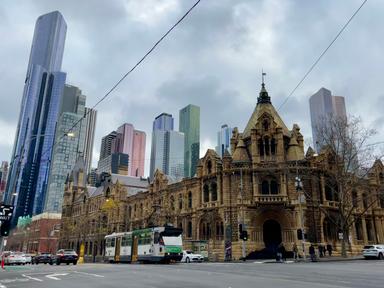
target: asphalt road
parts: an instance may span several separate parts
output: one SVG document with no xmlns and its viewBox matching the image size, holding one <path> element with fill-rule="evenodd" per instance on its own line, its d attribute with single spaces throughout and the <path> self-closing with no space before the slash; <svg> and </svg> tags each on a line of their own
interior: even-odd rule
<svg viewBox="0 0 384 288">
<path fill-rule="evenodd" d="M 90 287 L 94 288 L 123 287 L 133 288 L 138 287 L 218 287 L 222 288 L 249 287 L 293 287 L 297 288 L 338 287 L 362 287 L 366 288 L 375 287 L 384 287 L 384 261 L 351 261 L 320 263 L 289 263 L 281 264 L 275 263 L 271 264 L 250 262 L 244 263 L 205 263 L 161 265 L 125 264 L 86 264 L 74 266 L 63 265 L 59 266 L 41 265 L 34 265 L 6 267 L 5 271 L 0 271 L 0 288 L 31 288 L 38 287 L 61 288 L 67 287 L 82 288 Z"/>
</svg>

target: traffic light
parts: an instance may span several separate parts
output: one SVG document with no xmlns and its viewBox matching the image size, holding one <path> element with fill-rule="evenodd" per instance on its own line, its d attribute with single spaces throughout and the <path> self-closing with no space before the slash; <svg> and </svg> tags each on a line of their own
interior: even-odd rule
<svg viewBox="0 0 384 288">
<path fill-rule="evenodd" d="M 247 230 L 243 230 L 241 233 L 240 238 L 245 241 L 249 240 L 248 239 L 248 235 Z"/>
<path fill-rule="evenodd" d="M 9 235 L 10 225 L 10 221 L 2 221 L 0 228 L 0 235 L 3 236 L 7 236 Z"/>
<path fill-rule="evenodd" d="M 303 234 L 301 229 L 297 229 L 297 239 L 299 240 L 303 240 Z"/>
</svg>

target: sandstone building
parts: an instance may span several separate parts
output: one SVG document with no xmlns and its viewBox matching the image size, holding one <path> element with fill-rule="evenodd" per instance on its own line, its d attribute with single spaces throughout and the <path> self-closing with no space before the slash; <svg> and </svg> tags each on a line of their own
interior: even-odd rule
<svg viewBox="0 0 384 288">
<path fill-rule="evenodd" d="M 335 214 L 338 201 L 327 187 L 327 170 L 332 166 L 326 151 L 317 156 L 310 147 L 304 154 L 304 141 L 298 125 L 294 124 L 290 131 L 284 123 L 273 106 L 263 83 L 255 109 L 243 132 L 234 127 L 231 142 L 231 153 L 225 153 L 221 159 L 214 150 L 208 150 L 203 158 L 198 161 L 196 176 L 176 182 L 157 169 L 152 183 L 145 189 L 131 196 L 127 195 L 126 188 L 118 180 L 108 181 L 94 191 L 90 191 L 83 182 L 81 174 L 75 169 L 72 177 L 67 183 L 63 208 L 61 246 L 78 249 L 80 243 L 85 243 L 87 254 L 101 257 L 103 252 L 103 236 L 108 233 L 124 231 L 168 223 L 183 228 L 184 243 L 187 248 L 195 241 L 206 241 L 210 259 L 224 260 L 230 254 L 232 259 L 239 259 L 242 254 L 242 242 L 239 238 L 239 225 L 248 232 L 248 240 L 246 244 L 246 254 L 251 255 L 256 251 L 274 251 L 281 241 L 289 251 L 294 243 L 300 244 L 297 231 L 303 226 L 307 239 L 307 243 L 331 244 L 337 253 L 341 250 L 338 229 L 329 215 Z M 363 216 L 357 218 L 350 230 L 349 239 L 349 252 L 354 253 L 360 252 L 363 244 L 377 242 L 384 242 L 384 199 L 377 196 L 384 183 L 384 171 L 383 164 L 377 161 L 366 179 L 366 191 L 356 191 L 356 199 L 365 199 L 354 204 L 354 214 L 364 210 Z M 296 189 L 295 178 L 300 176 L 303 186 L 302 192 Z"/>
</svg>

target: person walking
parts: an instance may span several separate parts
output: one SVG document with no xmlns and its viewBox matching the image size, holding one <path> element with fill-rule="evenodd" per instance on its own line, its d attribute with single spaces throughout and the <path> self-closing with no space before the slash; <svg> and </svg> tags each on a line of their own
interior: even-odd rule
<svg viewBox="0 0 384 288">
<path fill-rule="evenodd" d="M 325 247 L 320 244 L 318 245 L 319 257 L 323 257 L 324 256 L 325 248 Z"/>
<path fill-rule="evenodd" d="M 329 256 L 332 256 L 332 251 L 333 249 L 331 244 L 329 242 L 327 245 L 327 249 Z"/>
<path fill-rule="evenodd" d="M 281 242 L 278 246 L 277 250 L 276 259 L 277 262 L 282 262 L 283 255 L 282 254 L 282 244 Z"/>
<path fill-rule="evenodd" d="M 283 244 L 281 244 L 281 252 L 282 262 L 284 263 L 286 260 L 286 250 Z"/>
<path fill-rule="evenodd" d="M 297 243 L 293 243 L 293 249 L 292 247 L 293 253 L 293 257 L 295 262 L 298 261 L 298 248 L 296 244 Z"/>
<path fill-rule="evenodd" d="M 310 256 L 312 262 L 315 262 L 316 260 L 315 248 L 312 243 L 309 248 L 309 252 Z"/>
</svg>

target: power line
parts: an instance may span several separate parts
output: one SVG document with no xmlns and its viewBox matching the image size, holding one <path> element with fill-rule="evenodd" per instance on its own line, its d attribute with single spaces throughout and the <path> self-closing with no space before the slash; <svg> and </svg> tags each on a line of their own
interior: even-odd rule
<svg viewBox="0 0 384 288">
<path fill-rule="evenodd" d="M 72 127 L 68 130 L 52 145 L 52 151 L 57 144 L 57 143 L 61 141 L 68 133 L 72 132 L 75 127 L 82 121 L 83 121 L 90 112 L 90 111 L 96 107 L 108 97 L 109 97 L 112 92 L 124 81 L 126 77 L 132 73 L 146 58 L 150 55 L 163 40 L 180 24 L 201 1 L 202 0 L 198 0 L 192 5 L 174 25 L 170 28 L 167 31 L 144 55 L 131 69 L 127 72 L 108 90 L 106 94 L 102 97 L 89 109 L 87 111 L 81 119 L 74 123 Z M 42 157 L 45 153 L 49 152 L 49 148 L 40 156 Z"/>
<path fill-rule="evenodd" d="M 366 3 L 369 0 L 364 0 L 362 3 L 340 30 L 330 43 L 326 48 L 320 55 L 305 74 L 304 75 L 298 83 L 277 109 L 278 111 L 285 105 L 288 100 L 302 83 L 312 71 L 322 58 L 336 41 L 346 28 L 353 19 L 361 9 Z"/>
</svg>

